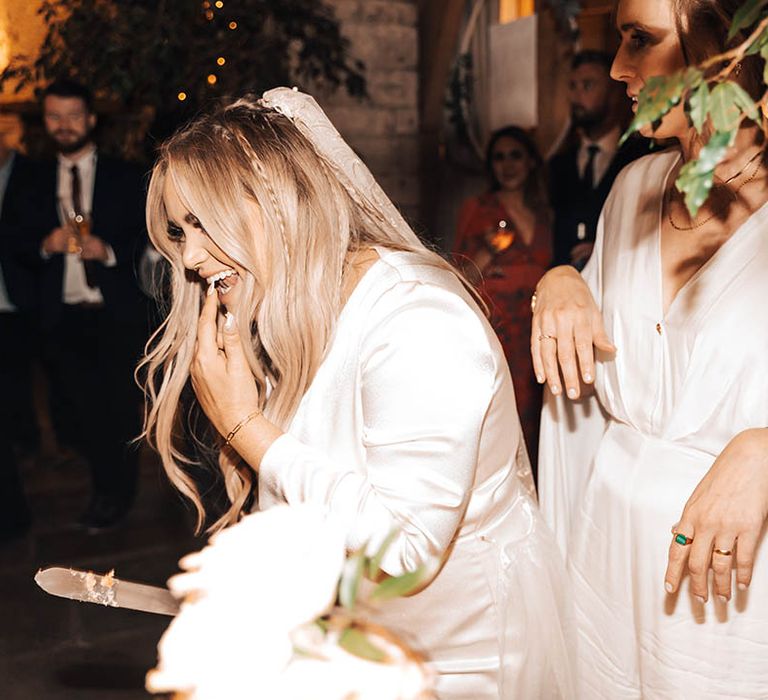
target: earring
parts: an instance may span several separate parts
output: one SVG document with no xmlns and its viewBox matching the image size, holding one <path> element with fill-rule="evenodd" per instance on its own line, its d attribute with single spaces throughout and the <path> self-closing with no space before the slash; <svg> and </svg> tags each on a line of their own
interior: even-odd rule
<svg viewBox="0 0 768 700">
<path fill-rule="evenodd" d="M 741 73 L 742 67 L 742 65 L 740 61 L 739 63 L 737 63 L 732 72 L 733 72 L 734 77 L 738 77 Z"/>
</svg>

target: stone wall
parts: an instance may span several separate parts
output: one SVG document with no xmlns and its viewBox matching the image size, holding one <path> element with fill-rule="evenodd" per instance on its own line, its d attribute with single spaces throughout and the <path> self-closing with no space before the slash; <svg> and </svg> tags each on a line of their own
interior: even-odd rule
<svg viewBox="0 0 768 700">
<path fill-rule="evenodd" d="M 418 50 L 417 0 L 329 0 L 342 26 L 342 32 L 351 42 L 351 54 L 365 63 L 369 97 L 363 101 L 347 96 L 342 89 L 333 94 L 318 95 L 318 99 L 340 132 L 366 163 L 387 193 L 408 218 L 415 220 L 418 212 L 419 190 Z"/>
<path fill-rule="evenodd" d="M 351 42 L 351 55 L 365 62 L 369 99 L 363 101 L 347 96 L 343 89 L 331 94 L 315 95 L 342 134 L 370 168 L 388 194 L 409 218 L 416 218 L 419 198 L 418 44 L 416 0 L 326 0 L 334 9 L 342 25 L 342 32 Z M 34 53 L 44 34 L 44 25 L 36 11 L 38 3 L 18 0 L 5 5 L 0 0 L 0 60 L 5 64 L 12 53 Z M 4 135 L 11 144 L 17 141 L 20 131 L 16 117 L 0 115 L 0 136 Z M 0 98 L 3 103 L 33 99 L 31 87 L 18 96 L 7 90 Z"/>
</svg>

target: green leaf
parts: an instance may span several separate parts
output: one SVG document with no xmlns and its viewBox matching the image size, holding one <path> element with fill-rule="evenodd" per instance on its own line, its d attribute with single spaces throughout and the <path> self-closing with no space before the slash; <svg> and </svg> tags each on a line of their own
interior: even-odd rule
<svg viewBox="0 0 768 700">
<path fill-rule="evenodd" d="M 728 37 L 729 41 L 741 30 L 749 27 L 757 21 L 764 6 L 768 4 L 768 0 L 747 0 L 734 15 Z"/>
<path fill-rule="evenodd" d="M 401 596 L 407 595 L 420 586 L 426 578 L 427 572 L 427 568 L 423 566 L 415 570 L 397 577 L 393 577 L 386 579 L 376 587 L 370 596 L 370 601 L 382 601 Z"/>
<path fill-rule="evenodd" d="M 687 106 L 690 119 L 697 132 L 701 133 L 703 126 L 706 121 L 708 115 L 710 91 L 707 83 L 703 81 L 691 94 Z"/>
<path fill-rule="evenodd" d="M 381 566 L 380 566 L 386 552 L 398 535 L 399 531 L 398 529 L 393 529 L 388 535 L 372 558 L 368 561 L 368 577 L 374 579 L 379 573 Z"/>
<path fill-rule="evenodd" d="M 654 76 L 648 79 L 647 83 L 638 96 L 638 108 L 633 120 L 622 139 L 621 144 L 632 134 L 648 124 L 653 124 L 657 122 L 675 106 L 680 102 L 684 93 L 698 86 L 703 78 L 701 71 L 696 68 L 689 68 L 684 71 L 680 71 L 670 76 Z"/>
<path fill-rule="evenodd" d="M 737 129 L 730 131 L 716 131 L 701 150 L 698 158 L 689 162 L 682 168 L 676 181 L 676 185 L 679 191 L 685 194 L 685 203 L 691 217 L 695 217 L 702 204 L 706 201 L 712 186 L 715 168 L 725 155 L 727 148 L 731 146 L 735 138 Z"/>
<path fill-rule="evenodd" d="M 757 38 L 753 42 L 746 51 L 745 55 L 751 55 L 756 54 L 763 51 L 763 50 L 768 44 L 768 30 L 763 30 Z"/>
<path fill-rule="evenodd" d="M 366 660 L 381 663 L 386 661 L 388 657 L 380 648 L 373 644 L 367 636 L 359 630 L 353 627 L 347 627 L 341 634 L 339 640 L 339 646 L 354 655 Z"/>
<path fill-rule="evenodd" d="M 364 549 L 361 549 L 347 559 L 342 570 L 342 574 L 339 586 L 339 600 L 341 605 L 346 608 L 350 609 L 354 608 L 361 579 L 363 575 L 365 560 L 365 554 Z"/>
<path fill-rule="evenodd" d="M 752 99 L 736 82 L 726 81 L 716 85 L 712 90 L 709 99 L 709 113 L 716 131 L 730 131 L 738 126 L 744 115 L 754 120 L 758 119 L 757 107 Z"/>
<path fill-rule="evenodd" d="M 761 48 L 760 55 L 765 60 L 765 64 L 764 68 L 763 79 L 764 83 L 768 83 L 768 43 Z"/>
</svg>

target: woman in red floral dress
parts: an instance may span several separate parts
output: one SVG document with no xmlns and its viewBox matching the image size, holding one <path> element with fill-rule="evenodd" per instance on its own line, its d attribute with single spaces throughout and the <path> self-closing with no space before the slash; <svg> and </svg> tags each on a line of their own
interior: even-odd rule
<svg viewBox="0 0 768 700">
<path fill-rule="evenodd" d="M 531 312 L 530 303 L 537 284 L 552 262 L 551 215 L 547 204 L 542 159 L 534 143 L 527 133 L 518 127 L 510 126 L 495 132 L 489 141 L 486 164 L 491 181 L 491 189 L 482 195 L 468 199 L 460 211 L 453 255 L 467 277 L 475 283 L 490 307 L 492 324 L 503 346 L 513 379 L 518 410 L 535 475 L 542 396 L 542 389 L 535 378 L 530 355 Z"/>
</svg>

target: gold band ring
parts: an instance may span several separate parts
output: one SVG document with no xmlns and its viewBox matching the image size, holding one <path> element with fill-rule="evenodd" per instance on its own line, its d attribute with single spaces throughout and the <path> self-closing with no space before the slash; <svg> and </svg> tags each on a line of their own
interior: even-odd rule
<svg viewBox="0 0 768 700">
<path fill-rule="evenodd" d="M 723 556 L 730 556 L 733 554 L 733 550 L 722 550 L 718 548 L 714 548 L 713 552 Z"/>
<path fill-rule="evenodd" d="M 539 341 L 546 339 L 552 339 L 556 340 L 556 336 L 547 334 L 541 334 L 537 337 Z"/>
</svg>

